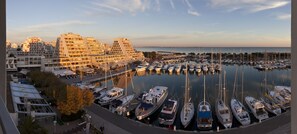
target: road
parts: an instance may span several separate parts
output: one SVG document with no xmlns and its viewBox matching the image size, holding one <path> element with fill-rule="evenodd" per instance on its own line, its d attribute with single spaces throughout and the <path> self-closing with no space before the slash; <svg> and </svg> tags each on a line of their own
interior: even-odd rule
<svg viewBox="0 0 297 134">
<path fill-rule="evenodd" d="M 112 113 L 96 104 L 93 104 L 89 107 L 88 107 L 84 109 L 88 112 L 92 112 L 94 117 L 95 116 L 99 116 L 101 120 L 102 119 L 120 128 L 119 131 L 123 131 L 123 133 L 127 133 L 128 132 L 134 134 L 156 134 L 154 133 L 161 134 L 159 133 L 166 134 L 174 134 L 189 133 L 189 134 L 193 133 L 197 133 L 197 131 L 186 131 L 180 130 L 175 131 L 164 128 L 159 127 L 145 124 L 134 120 L 128 119 L 118 115 Z M 270 119 L 261 123 L 255 124 L 250 125 L 250 126 L 239 128 L 234 128 L 227 130 L 223 130 L 217 133 L 226 134 L 255 134 L 272 133 L 270 134 L 279 133 L 290 133 L 290 127 L 287 126 L 290 125 L 290 111 L 286 112 L 281 115 Z M 106 128 L 106 133 L 111 132 L 109 133 L 113 133 L 115 132 L 107 129 Z M 198 131 L 200 133 L 213 133 L 211 132 L 210 132 Z M 122 132 L 118 132 L 116 133 L 120 133 Z M 109 129 L 111 128 L 110 126 Z M 215 132 L 217 131 L 212 131 Z"/>
</svg>

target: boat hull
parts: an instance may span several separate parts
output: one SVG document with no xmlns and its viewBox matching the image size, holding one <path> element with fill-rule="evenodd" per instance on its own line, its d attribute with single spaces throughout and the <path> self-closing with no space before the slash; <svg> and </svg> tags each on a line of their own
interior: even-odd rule
<svg viewBox="0 0 297 134">
<path fill-rule="evenodd" d="M 141 104 L 139 104 L 135 110 L 135 114 L 138 120 L 142 120 L 147 117 L 154 113 L 157 109 L 159 109 L 166 99 L 168 95 L 168 91 L 166 91 L 166 92 L 160 101 L 155 105 L 154 104 L 152 108 L 151 106 L 151 108 L 144 111 L 140 109 Z"/>
<path fill-rule="evenodd" d="M 195 110 L 194 109 L 194 104 L 192 103 L 186 103 L 183 107 L 181 113 L 180 112 L 181 122 L 182 124 L 185 129 L 188 125 L 189 125 L 192 120 L 193 119 Z M 188 109 L 193 109 L 188 111 L 190 112 L 188 113 L 184 113 L 186 112 L 185 109 L 186 108 L 188 107 Z"/>
</svg>

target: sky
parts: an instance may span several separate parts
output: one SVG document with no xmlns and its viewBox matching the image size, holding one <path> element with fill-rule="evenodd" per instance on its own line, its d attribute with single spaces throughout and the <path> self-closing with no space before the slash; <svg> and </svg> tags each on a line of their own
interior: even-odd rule
<svg viewBox="0 0 297 134">
<path fill-rule="evenodd" d="M 291 0 L 9 0 L 7 3 L 7 39 L 13 42 L 22 43 L 27 37 L 36 36 L 41 38 L 45 41 L 55 41 L 60 34 L 71 32 L 79 34 L 85 37 L 93 37 L 107 44 L 111 44 L 115 38 L 124 37 L 130 39 L 133 45 L 137 47 L 155 46 L 172 47 L 238 47 L 290 47 L 291 21 Z"/>
</svg>

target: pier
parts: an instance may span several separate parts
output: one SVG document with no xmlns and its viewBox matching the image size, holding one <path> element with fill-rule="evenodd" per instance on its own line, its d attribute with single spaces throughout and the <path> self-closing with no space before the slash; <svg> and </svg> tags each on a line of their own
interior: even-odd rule
<svg viewBox="0 0 297 134">
<path fill-rule="evenodd" d="M 91 120 L 91 124 L 95 127 L 99 129 L 99 127 L 104 126 L 104 133 L 113 134 L 121 133 L 124 134 L 139 134 L 137 133 L 146 134 L 156 134 L 154 133 L 163 134 L 183 134 L 181 133 L 192 134 L 197 133 L 198 131 L 193 131 L 177 130 L 176 131 L 167 129 L 168 128 L 163 128 L 156 126 L 146 124 L 130 119 L 124 117 L 113 113 L 104 108 L 101 107 L 93 103 L 90 107 L 85 108 L 85 110 L 88 114 L 92 116 Z M 233 128 L 225 130 L 220 130 L 219 133 L 224 134 L 251 134 L 249 133 L 257 134 L 270 133 L 268 134 L 290 133 L 290 128 L 287 126 L 290 126 L 290 118 L 291 112 L 290 110 L 278 116 L 276 116 L 260 123 L 256 123 L 246 126 L 237 128 Z M 198 133 L 213 133 L 217 131 L 211 130 L 213 131 L 200 131 Z"/>
</svg>

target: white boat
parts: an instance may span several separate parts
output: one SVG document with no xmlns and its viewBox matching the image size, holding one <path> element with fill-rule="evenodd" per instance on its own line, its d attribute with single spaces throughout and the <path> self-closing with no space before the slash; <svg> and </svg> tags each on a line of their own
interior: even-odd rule
<svg viewBox="0 0 297 134">
<path fill-rule="evenodd" d="M 216 72 L 215 71 L 214 65 L 213 62 L 213 52 L 211 52 L 211 60 L 210 65 L 208 70 L 212 73 Z"/>
<path fill-rule="evenodd" d="M 266 110 L 271 113 L 275 114 L 276 115 L 280 115 L 281 113 L 281 109 L 279 105 L 275 103 L 275 101 L 266 93 L 270 90 L 267 87 L 267 79 L 266 70 L 265 72 L 265 77 L 264 81 L 265 83 L 264 87 L 266 91 L 265 93 L 264 91 L 264 93 L 260 99 L 264 105 Z"/>
<path fill-rule="evenodd" d="M 269 118 L 268 113 L 265 109 L 265 108 L 264 104 L 260 101 L 250 96 L 246 96 L 245 99 L 246 102 L 248 106 L 252 112 L 255 117 L 261 122 L 261 121 Z"/>
<path fill-rule="evenodd" d="M 151 65 L 147 68 L 150 72 L 151 71 L 155 69 L 155 65 L 151 64 L 153 65 Z"/>
<path fill-rule="evenodd" d="M 195 70 L 197 73 L 201 73 L 201 68 L 200 64 L 196 64 L 195 69 Z"/>
<path fill-rule="evenodd" d="M 203 101 L 202 101 L 198 104 L 197 121 L 197 125 L 198 129 L 203 130 L 210 130 L 212 127 L 213 122 L 211 106 L 210 103 L 208 103 L 205 99 L 205 74 L 204 77 L 204 96 Z"/>
<path fill-rule="evenodd" d="M 291 88 L 290 87 L 280 86 L 275 86 L 274 89 L 275 92 L 280 94 L 283 98 L 289 101 L 291 101 L 291 92 L 290 94 Z"/>
<path fill-rule="evenodd" d="M 176 117 L 178 106 L 178 101 L 173 99 L 168 99 L 164 104 L 162 108 L 161 112 L 159 116 L 159 124 L 168 125 L 172 125 L 174 122 Z"/>
<path fill-rule="evenodd" d="M 175 72 L 178 73 L 182 72 L 181 71 L 181 65 L 179 64 L 177 64 L 175 68 Z"/>
<path fill-rule="evenodd" d="M 218 63 L 215 67 L 216 72 L 217 71 L 221 71 L 222 70 L 222 66 L 219 64 Z"/>
<path fill-rule="evenodd" d="M 136 72 L 141 72 L 145 71 L 147 67 L 142 65 L 138 65 L 136 68 Z"/>
<path fill-rule="evenodd" d="M 125 96 L 121 98 L 114 100 L 112 102 L 110 110 L 113 112 L 115 112 L 120 115 L 125 115 L 127 114 L 123 114 L 127 112 L 127 108 L 126 106 L 134 99 L 135 95 L 136 94 L 130 94 L 132 95 Z"/>
<path fill-rule="evenodd" d="M 208 70 L 212 73 L 216 72 L 215 71 L 214 65 L 212 64 L 211 63 Z"/>
<path fill-rule="evenodd" d="M 206 64 L 202 66 L 202 69 L 205 73 L 208 72 L 208 66 Z"/>
<path fill-rule="evenodd" d="M 278 93 L 274 91 L 269 91 L 269 96 L 273 99 L 276 104 L 280 106 L 283 110 L 285 110 L 289 108 L 290 108 L 290 101 L 285 99 L 286 98 L 284 98 Z"/>
<path fill-rule="evenodd" d="M 155 70 L 156 72 L 160 72 L 162 68 L 163 65 L 160 63 L 155 67 Z"/>
<path fill-rule="evenodd" d="M 184 69 L 182 69 L 185 74 L 188 70 L 186 66 L 188 65 L 183 65 L 182 68 Z"/>
<path fill-rule="evenodd" d="M 188 76 L 188 72 L 186 72 L 185 89 L 184 104 L 182 109 L 180 115 L 181 122 L 184 128 L 185 128 L 189 125 L 192 120 L 194 116 L 195 109 L 194 108 L 194 104 L 192 103 L 190 98 L 189 97 L 189 89 Z"/>
<path fill-rule="evenodd" d="M 231 107 L 232 112 L 234 116 L 237 120 L 238 121 L 244 126 L 249 125 L 251 122 L 250 116 L 245 107 L 239 100 L 235 98 L 235 91 L 236 85 L 237 73 L 238 69 L 236 68 L 234 84 L 233 91 L 233 97 L 232 97 L 230 105 Z M 242 77 L 243 78 L 243 74 Z M 241 80 L 243 81 L 243 79 Z"/>
<path fill-rule="evenodd" d="M 244 126 L 249 125 L 251 122 L 250 116 L 243 104 L 239 101 L 237 99 L 233 98 L 232 100 L 231 98 L 231 109 L 235 118 Z"/>
<path fill-rule="evenodd" d="M 232 126 L 232 120 L 233 120 L 230 108 L 225 104 L 225 100 L 226 96 L 225 95 L 225 72 L 224 75 L 224 84 L 223 91 L 222 93 L 221 84 L 221 73 L 219 79 L 220 79 L 219 82 L 219 94 L 218 98 L 220 98 L 216 100 L 216 105 L 215 105 L 216 107 L 215 108 L 217 117 L 220 123 L 226 128 L 231 128 Z"/>
<path fill-rule="evenodd" d="M 174 66 L 170 66 L 168 69 L 168 72 L 171 73 L 173 72 L 174 68 Z"/>
<path fill-rule="evenodd" d="M 167 64 L 163 66 L 162 70 L 166 71 L 168 69 L 169 65 L 167 65 Z"/>
<path fill-rule="evenodd" d="M 271 98 L 264 96 L 260 98 L 260 99 L 264 105 L 266 110 L 271 113 L 276 114 L 274 115 L 279 115 L 281 114 L 281 110 L 280 106 L 275 103 Z"/>
<path fill-rule="evenodd" d="M 139 104 L 135 110 L 135 114 L 138 120 L 141 120 L 147 117 L 156 111 L 164 102 L 168 95 L 168 88 L 163 86 L 155 86 L 154 88 L 150 89 L 148 93 L 145 93 L 142 97 L 141 103 Z"/>
<path fill-rule="evenodd" d="M 193 72 L 195 69 L 195 65 L 194 64 L 190 64 L 189 69 L 190 72 Z"/>
<path fill-rule="evenodd" d="M 110 103 L 110 102 L 123 96 L 123 93 L 124 89 L 116 87 L 115 87 L 111 89 L 107 91 L 106 90 L 106 95 L 100 99 L 99 99 L 98 103 L 101 105 L 106 105 Z"/>
</svg>

